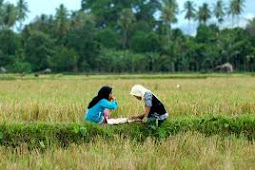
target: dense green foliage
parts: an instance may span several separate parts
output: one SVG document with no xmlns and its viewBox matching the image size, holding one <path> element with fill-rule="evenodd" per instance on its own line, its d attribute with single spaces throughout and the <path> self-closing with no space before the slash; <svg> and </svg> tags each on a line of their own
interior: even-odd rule
<svg viewBox="0 0 255 170">
<path fill-rule="evenodd" d="M 81 9 L 77 11 L 68 11 L 64 5 L 60 5 L 56 10 L 55 15 L 49 15 L 43 14 L 27 25 L 22 25 L 27 15 L 29 5 L 23 0 L 19 0 L 16 5 L 0 0 L 0 24 L 0 67 L 4 67 L 11 72 L 30 72 L 39 71 L 48 68 L 52 68 L 54 72 L 122 72 L 155 72 L 196 71 L 205 72 L 212 71 L 215 66 L 228 62 L 232 63 L 237 71 L 253 71 L 255 68 L 255 49 L 254 20 L 250 21 L 245 29 L 240 27 L 232 28 L 219 29 L 228 13 L 233 19 L 233 24 L 238 25 L 238 16 L 242 13 L 245 1 L 230 0 L 228 6 L 220 0 L 215 4 L 209 4 L 205 3 L 200 7 L 196 7 L 195 2 L 187 1 L 183 7 L 178 6 L 177 0 L 165 0 L 161 1 L 153 0 L 136 0 L 120 1 L 98 0 L 81 0 Z M 185 11 L 185 18 L 192 24 L 199 21 L 196 36 L 185 35 L 180 29 L 173 29 L 172 24 L 177 23 L 177 16 L 181 11 Z"/>
<path fill-rule="evenodd" d="M 190 131 L 194 131 L 209 135 L 217 135 L 226 136 L 224 135 L 246 136 L 249 140 L 253 141 L 255 136 L 255 118 L 251 116 L 244 116 L 234 117 L 220 116 L 218 117 L 205 117 L 203 118 L 189 117 L 176 120 L 172 120 L 165 122 L 161 127 L 157 127 L 155 123 L 144 125 L 138 123 L 132 124 L 109 126 L 111 125 L 98 125 L 91 123 L 78 124 L 76 123 L 71 124 L 57 123 L 10 123 L 12 124 L 5 123 L 0 125 L 0 144 L 6 146 L 18 146 L 25 143 L 31 148 L 35 147 L 44 148 L 57 145 L 63 146 L 67 146 L 72 143 L 78 143 L 91 141 L 97 137 L 101 137 L 107 139 L 115 138 L 118 135 L 140 141 L 144 141 L 148 137 L 158 139 L 165 138 L 169 136 Z"/>
</svg>

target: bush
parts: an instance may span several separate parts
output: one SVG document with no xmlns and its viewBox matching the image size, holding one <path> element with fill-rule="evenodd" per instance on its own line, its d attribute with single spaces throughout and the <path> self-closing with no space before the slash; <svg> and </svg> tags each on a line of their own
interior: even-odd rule
<svg viewBox="0 0 255 170">
<path fill-rule="evenodd" d="M 77 54 L 74 50 L 63 47 L 57 47 L 56 49 L 55 47 L 55 52 L 53 56 L 50 59 L 50 67 L 54 69 L 53 70 L 58 72 L 69 71 L 74 71 L 77 66 Z"/>
<path fill-rule="evenodd" d="M 32 67 L 30 63 L 26 62 L 21 62 L 17 61 L 15 62 L 10 66 L 8 66 L 8 70 L 13 71 L 11 72 L 23 73 L 21 72 L 31 73 L 32 71 Z"/>
</svg>

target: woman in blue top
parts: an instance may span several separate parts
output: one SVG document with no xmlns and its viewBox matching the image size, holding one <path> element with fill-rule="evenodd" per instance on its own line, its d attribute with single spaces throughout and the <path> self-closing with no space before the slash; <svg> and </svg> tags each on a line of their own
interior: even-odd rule
<svg viewBox="0 0 255 170">
<path fill-rule="evenodd" d="M 110 110 L 116 109 L 118 105 L 112 91 L 112 88 L 107 86 L 103 86 L 99 91 L 97 96 L 93 98 L 91 102 L 89 103 L 87 111 L 84 118 L 85 118 L 85 121 L 89 121 L 101 124 L 103 123 L 107 123 L 107 119 L 109 118 L 110 114 L 108 109 L 112 109 Z"/>
</svg>

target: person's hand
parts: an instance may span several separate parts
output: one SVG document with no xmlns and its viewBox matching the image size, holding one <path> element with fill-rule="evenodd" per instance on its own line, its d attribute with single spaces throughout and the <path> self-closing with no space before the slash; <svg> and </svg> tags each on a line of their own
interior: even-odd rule
<svg viewBox="0 0 255 170">
<path fill-rule="evenodd" d="M 116 98 L 115 96 L 114 96 L 112 96 L 112 100 L 114 100 L 115 102 Z"/>
<path fill-rule="evenodd" d="M 142 120 L 143 123 L 147 123 L 147 117 L 144 117 Z"/>
<path fill-rule="evenodd" d="M 115 101 L 116 99 L 116 97 L 112 95 L 110 99 L 111 101 Z"/>
</svg>

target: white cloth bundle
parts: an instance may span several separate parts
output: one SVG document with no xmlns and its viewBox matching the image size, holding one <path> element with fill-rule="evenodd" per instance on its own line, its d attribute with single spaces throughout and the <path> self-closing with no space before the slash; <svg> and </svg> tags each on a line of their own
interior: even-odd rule
<svg viewBox="0 0 255 170">
<path fill-rule="evenodd" d="M 107 120 L 107 124 L 112 125 L 118 124 L 131 123 L 139 121 L 135 119 L 121 118 L 116 118 L 118 119 L 109 119 Z"/>
<path fill-rule="evenodd" d="M 121 124 L 128 123 L 128 118 L 119 118 L 117 119 L 109 119 L 107 120 L 107 124 L 112 125 L 117 124 Z"/>
</svg>

